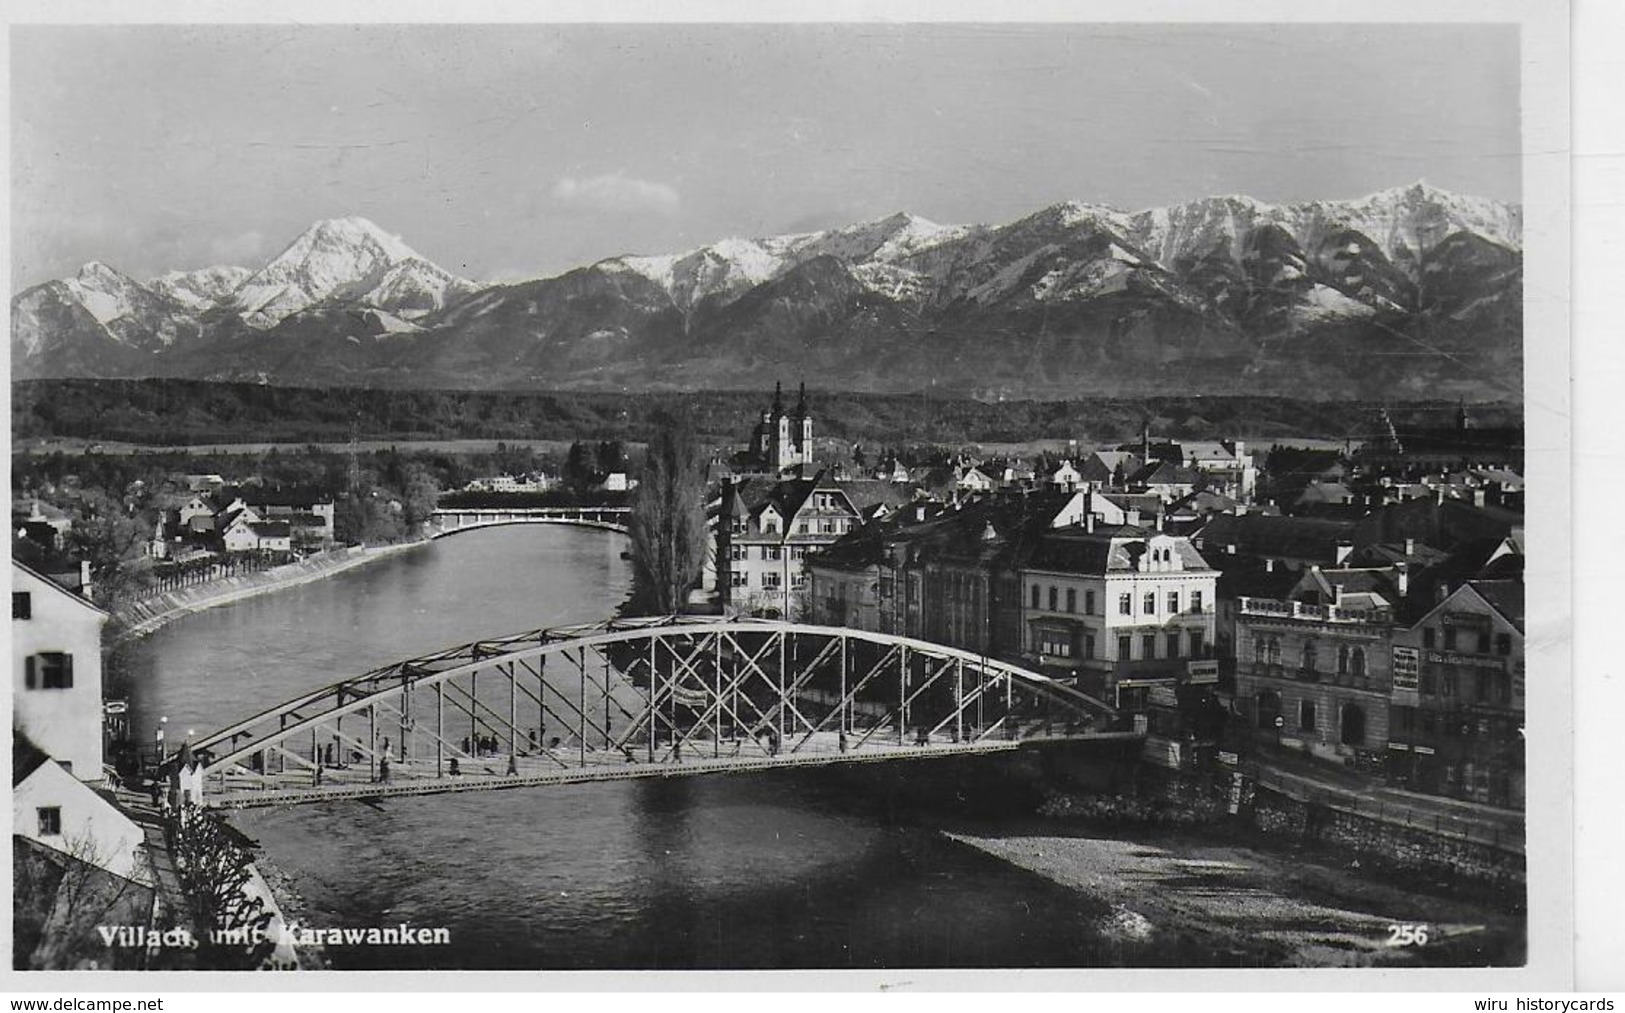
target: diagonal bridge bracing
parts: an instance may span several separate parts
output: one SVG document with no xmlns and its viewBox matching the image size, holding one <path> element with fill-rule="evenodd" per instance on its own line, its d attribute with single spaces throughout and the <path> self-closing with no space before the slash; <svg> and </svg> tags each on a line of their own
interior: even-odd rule
<svg viewBox="0 0 1625 1013">
<path fill-rule="evenodd" d="M 203 764 L 205 805 L 249 806 L 625 778 L 996 752 L 1047 739 L 1133 737 L 1103 730 L 1115 715 L 1103 702 L 1035 672 L 958 649 L 880 633 L 786 622 L 700 617 L 661 617 L 546 629 L 474 642 L 390 665 L 323 687 L 208 735 L 191 746 Z"/>
</svg>

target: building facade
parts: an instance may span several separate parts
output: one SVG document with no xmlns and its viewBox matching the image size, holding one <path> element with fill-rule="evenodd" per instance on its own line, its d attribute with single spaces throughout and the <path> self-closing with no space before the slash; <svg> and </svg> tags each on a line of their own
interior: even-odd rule
<svg viewBox="0 0 1625 1013">
<path fill-rule="evenodd" d="M 1088 526 L 1049 533 L 1024 549 L 1017 570 L 1022 655 L 1040 665 L 1073 670 L 1081 687 L 1131 709 L 1142 705 L 1150 686 L 1182 682 L 1215 682 L 1218 674 L 1213 652 L 1217 571 L 1208 566 L 1187 538 L 1130 526 Z"/>
<path fill-rule="evenodd" d="M 1388 587 L 1388 571 L 1313 570 L 1304 574 L 1286 599 L 1241 597 L 1236 609 L 1236 698 L 1261 740 L 1323 758 L 1369 767 L 1384 763 L 1389 733 L 1389 706 L 1392 683 L 1395 603 L 1404 593 Z"/>
<path fill-rule="evenodd" d="M 104 760 L 101 629 L 110 616 L 97 606 L 14 560 L 12 589 L 13 607 L 12 633 L 14 728 L 27 736 L 49 758 L 81 780 L 101 780 Z"/>
<path fill-rule="evenodd" d="M 809 553 L 830 545 L 859 525 L 859 512 L 839 483 L 820 477 L 779 481 L 750 480 L 727 483 L 723 489 L 715 534 L 717 587 L 726 612 L 799 619 L 806 614 L 807 572 L 804 563 Z"/>
<path fill-rule="evenodd" d="M 1525 797 L 1524 740 L 1525 680 L 1522 582 L 1516 581 L 1470 581 L 1458 587 L 1411 627 L 1395 633 L 1389 768 L 1390 779 L 1413 790 L 1522 809 Z"/>
</svg>

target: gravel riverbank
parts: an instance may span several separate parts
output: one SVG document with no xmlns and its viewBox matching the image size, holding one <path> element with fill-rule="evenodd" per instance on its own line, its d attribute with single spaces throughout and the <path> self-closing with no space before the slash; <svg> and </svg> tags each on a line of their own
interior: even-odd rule
<svg viewBox="0 0 1625 1013">
<path fill-rule="evenodd" d="M 1326 967 L 1519 965 L 1524 961 L 1524 916 L 1442 896 L 1431 896 L 1384 883 L 1319 854 L 1279 852 L 1190 836 L 1162 835 L 1128 839 L 1049 825 L 1018 831 L 944 831 L 948 837 L 1111 905 L 1100 930 L 1125 948 L 1125 962 L 1178 965 L 1179 954 L 1198 952 L 1217 956 L 1202 963 L 1236 966 Z M 1427 925 L 1425 945 L 1397 945 L 1395 925 Z"/>
</svg>

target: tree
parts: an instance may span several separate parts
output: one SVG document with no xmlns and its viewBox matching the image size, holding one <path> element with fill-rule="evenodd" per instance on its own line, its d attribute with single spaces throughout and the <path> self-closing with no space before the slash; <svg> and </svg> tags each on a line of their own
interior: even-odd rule
<svg viewBox="0 0 1625 1013">
<path fill-rule="evenodd" d="M 403 504 L 406 524 L 410 530 L 415 531 L 429 519 L 436 507 L 440 489 L 432 472 L 423 463 L 413 462 L 404 467 Z"/>
<path fill-rule="evenodd" d="M 707 546 L 702 462 L 692 417 L 686 410 L 673 413 L 660 412 L 653 420 L 657 435 L 650 445 L 639 484 L 634 494 L 630 522 L 634 607 L 645 614 L 672 614 L 680 611 L 703 566 Z"/>
<path fill-rule="evenodd" d="M 177 874 L 190 905 L 193 924 L 200 934 L 198 959 L 201 966 L 213 969 L 252 969 L 261 966 L 276 945 L 266 933 L 273 917 L 263 898 L 249 891 L 253 855 L 240 836 L 215 814 L 190 806 L 182 810 L 173 828 L 172 846 Z"/>
</svg>

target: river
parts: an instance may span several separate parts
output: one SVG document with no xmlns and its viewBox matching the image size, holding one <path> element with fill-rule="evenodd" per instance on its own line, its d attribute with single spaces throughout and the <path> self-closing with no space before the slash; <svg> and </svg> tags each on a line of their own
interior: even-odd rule
<svg viewBox="0 0 1625 1013">
<path fill-rule="evenodd" d="M 1067 967 L 1276 961 L 1281 951 L 1238 953 L 1233 932 L 1180 927 L 1175 942 L 1137 940 L 1138 922 L 1124 919 L 1120 897 L 1040 873 L 1061 843 L 1114 859 L 1114 876 L 1140 875 L 1156 861 L 1179 873 L 1180 850 L 1075 839 L 1044 843 L 1057 828 L 935 818 L 929 807 L 901 812 L 884 790 L 868 794 L 849 777 L 809 771 L 590 784 L 251 810 L 231 817 L 287 880 L 304 924 L 325 928 L 447 928 L 449 946 L 330 946 L 327 958 L 335 968 L 794 968 Z M 141 688 L 134 726 L 149 737 L 165 715 L 171 737 L 211 730 L 311 689 L 384 663 L 482 637 L 605 618 L 621 603 L 630 578 L 621 535 L 560 527 L 516 526 L 463 533 L 311 584 L 184 617 L 141 641 L 134 664 Z M 1364 901 L 1333 910 L 1359 939 L 1377 939 L 1391 912 Z M 1300 862 L 1232 849 L 1225 861 L 1265 884 Z M 1264 891 L 1282 907 L 1269 918 L 1327 917 L 1327 907 Z M 1011 840 L 1030 842 L 1029 854 L 1000 856 Z"/>
</svg>

